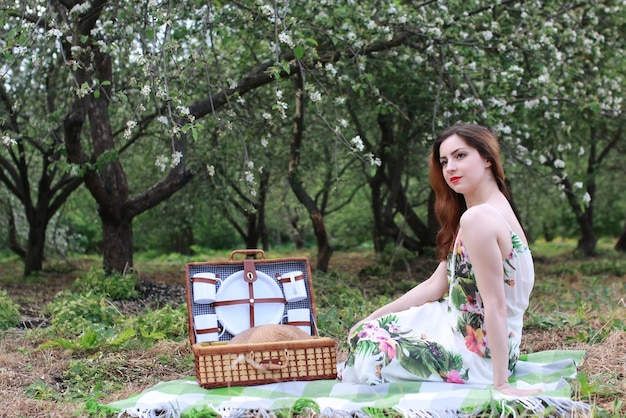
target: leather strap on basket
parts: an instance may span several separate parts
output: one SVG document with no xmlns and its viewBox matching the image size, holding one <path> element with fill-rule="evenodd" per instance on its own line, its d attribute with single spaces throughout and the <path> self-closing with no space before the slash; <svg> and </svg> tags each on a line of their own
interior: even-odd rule
<svg viewBox="0 0 626 418">
<path fill-rule="evenodd" d="M 281 277 L 277 279 L 280 283 L 287 283 L 305 279 L 304 278 L 304 275 L 302 274 L 299 275 L 290 277 Z"/>
<path fill-rule="evenodd" d="M 257 273 L 254 264 L 254 260 L 245 260 L 243 261 L 244 273 L 244 280 L 250 284 L 257 280 Z"/>
<path fill-rule="evenodd" d="M 216 275 L 216 278 L 210 278 L 196 277 L 192 277 L 192 282 L 197 283 L 202 283 L 217 284 L 218 282 L 219 275 Z"/>
<path fill-rule="evenodd" d="M 245 363 L 251 366 L 257 370 L 266 373 L 270 373 L 275 370 L 280 370 L 289 367 L 290 359 L 289 352 L 286 348 L 283 354 L 283 358 L 274 359 L 268 358 L 264 359 L 257 363 L 254 359 L 254 353 L 252 350 L 249 355 L 241 354 L 231 363 L 230 368 L 231 370 L 240 363 Z"/>
<path fill-rule="evenodd" d="M 249 304 L 249 308 L 250 328 L 254 327 L 255 325 L 254 307 L 256 303 L 284 303 L 286 302 L 284 298 L 264 298 L 256 299 L 254 293 L 254 283 L 257 279 L 257 273 L 254 264 L 254 260 L 243 260 L 243 267 L 244 279 L 248 284 L 248 299 L 240 299 L 214 302 L 213 306 L 224 306 L 240 304 Z"/>
<path fill-rule="evenodd" d="M 220 329 L 218 328 L 208 328 L 206 329 L 197 329 L 196 332 L 198 335 L 203 334 L 216 333 L 220 331 Z"/>
</svg>

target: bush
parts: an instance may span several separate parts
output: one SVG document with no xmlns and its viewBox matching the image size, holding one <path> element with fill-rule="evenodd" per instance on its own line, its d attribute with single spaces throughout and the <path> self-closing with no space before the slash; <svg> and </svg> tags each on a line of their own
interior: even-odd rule
<svg viewBox="0 0 626 418">
<path fill-rule="evenodd" d="M 82 334 L 86 330 L 92 328 L 94 324 L 101 325 L 108 327 L 112 326 L 121 316 L 118 310 L 103 296 L 90 293 L 80 294 L 74 294 L 67 290 L 59 293 L 52 302 L 48 303 L 44 308 L 44 312 L 50 313 L 52 326 L 59 336 L 77 336 Z"/>
<path fill-rule="evenodd" d="M 2 330 L 14 327 L 20 324 L 20 317 L 19 306 L 11 300 L 8 296 L 7 292 L 3 290 L 4 291 L 0 291 L 0 330 Z"/>
<path fill-rule="evenodd" d="M 142 338 L 158 340 L 172 340 L 179 341 L 184 337 L 188 337 L 188 315 L 186 306 L 184 304 L 175 309 L 168 305 L 157 310 L 150 310 L 143 316 L 136 317 L 136 328 Z"/>
<path fill-rule="evenodd" d="M 138 277 L 134 274 L 129 274 L 113 273 L 108 275 L 100 268 L 92 268 L 87 274 L 75 280 L 73 284 L 73 290 L 82 293 L 89 293 L 102 296 L 114 300 L 125 300 L 137 298 L 139 294 L 137 290 L 138 282 Z"/>
</svg>

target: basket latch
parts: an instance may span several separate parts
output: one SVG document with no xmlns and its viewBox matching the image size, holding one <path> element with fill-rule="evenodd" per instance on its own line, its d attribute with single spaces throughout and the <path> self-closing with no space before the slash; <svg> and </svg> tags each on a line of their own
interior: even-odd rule
<svg viewBox="0 0 626 418">
<path fill-rule="evenodd" d="M 257 280 L 257 273 L 254 264 L 254 260 L 243 260 L 244 274 L 244 280 L 249 283 L 252 283 Z"/>
</svg>

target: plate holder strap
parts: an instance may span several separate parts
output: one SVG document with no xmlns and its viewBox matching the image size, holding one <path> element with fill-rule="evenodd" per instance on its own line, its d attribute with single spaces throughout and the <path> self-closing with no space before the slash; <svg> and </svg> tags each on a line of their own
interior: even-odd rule
<svg viewBox="0 0 626 418">
<path fill-rule="evenodd" d="M 254 264 L 254 260 L 243 260 L 244 274 L 244 279 L 248 284 L 248 290 L 250 303 L 249 306 L 249 314 L 250 328 L 255 327 L 254 304 L 255 299 L 254 294 L 254 288 L 253 284 L 257 279 L 257 273 Z"/>
</svg>

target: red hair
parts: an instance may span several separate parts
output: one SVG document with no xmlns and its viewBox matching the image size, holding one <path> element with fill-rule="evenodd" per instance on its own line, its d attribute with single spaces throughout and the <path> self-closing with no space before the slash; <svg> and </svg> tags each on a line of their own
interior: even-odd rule
<svg viewBox="0 0 626 418">
<path fill-rule="evenodd" d="M 429 176 L 431 185 L 436 195 L 435 206 L 435 212 L 441 228 L 437 235 L 437 257 L 441 260 L 445 260 L 453 245 L 456 233 L 457 233 L 461 216 L 467 208 L 465 200 L 462 194 L 457 193 L 450 188 L 444 179 L 442 166 L 440 160 L 440 147 L 443 141 L 455 134 L 464 139 L 469 146 L 477 150 L 481 156 L 491 163 L 490 168 L 500 190 L 508 199 L 509 195 L 505 182 L 504 170 L 500 156 L 500 149 L 497 137 L 488 129 L 479 125 L 467 124 L 461 124 L 452 126 L 443 131 L 436 139 L 433 144 L 430 156 L 430 171 Z"/>
</svg>

